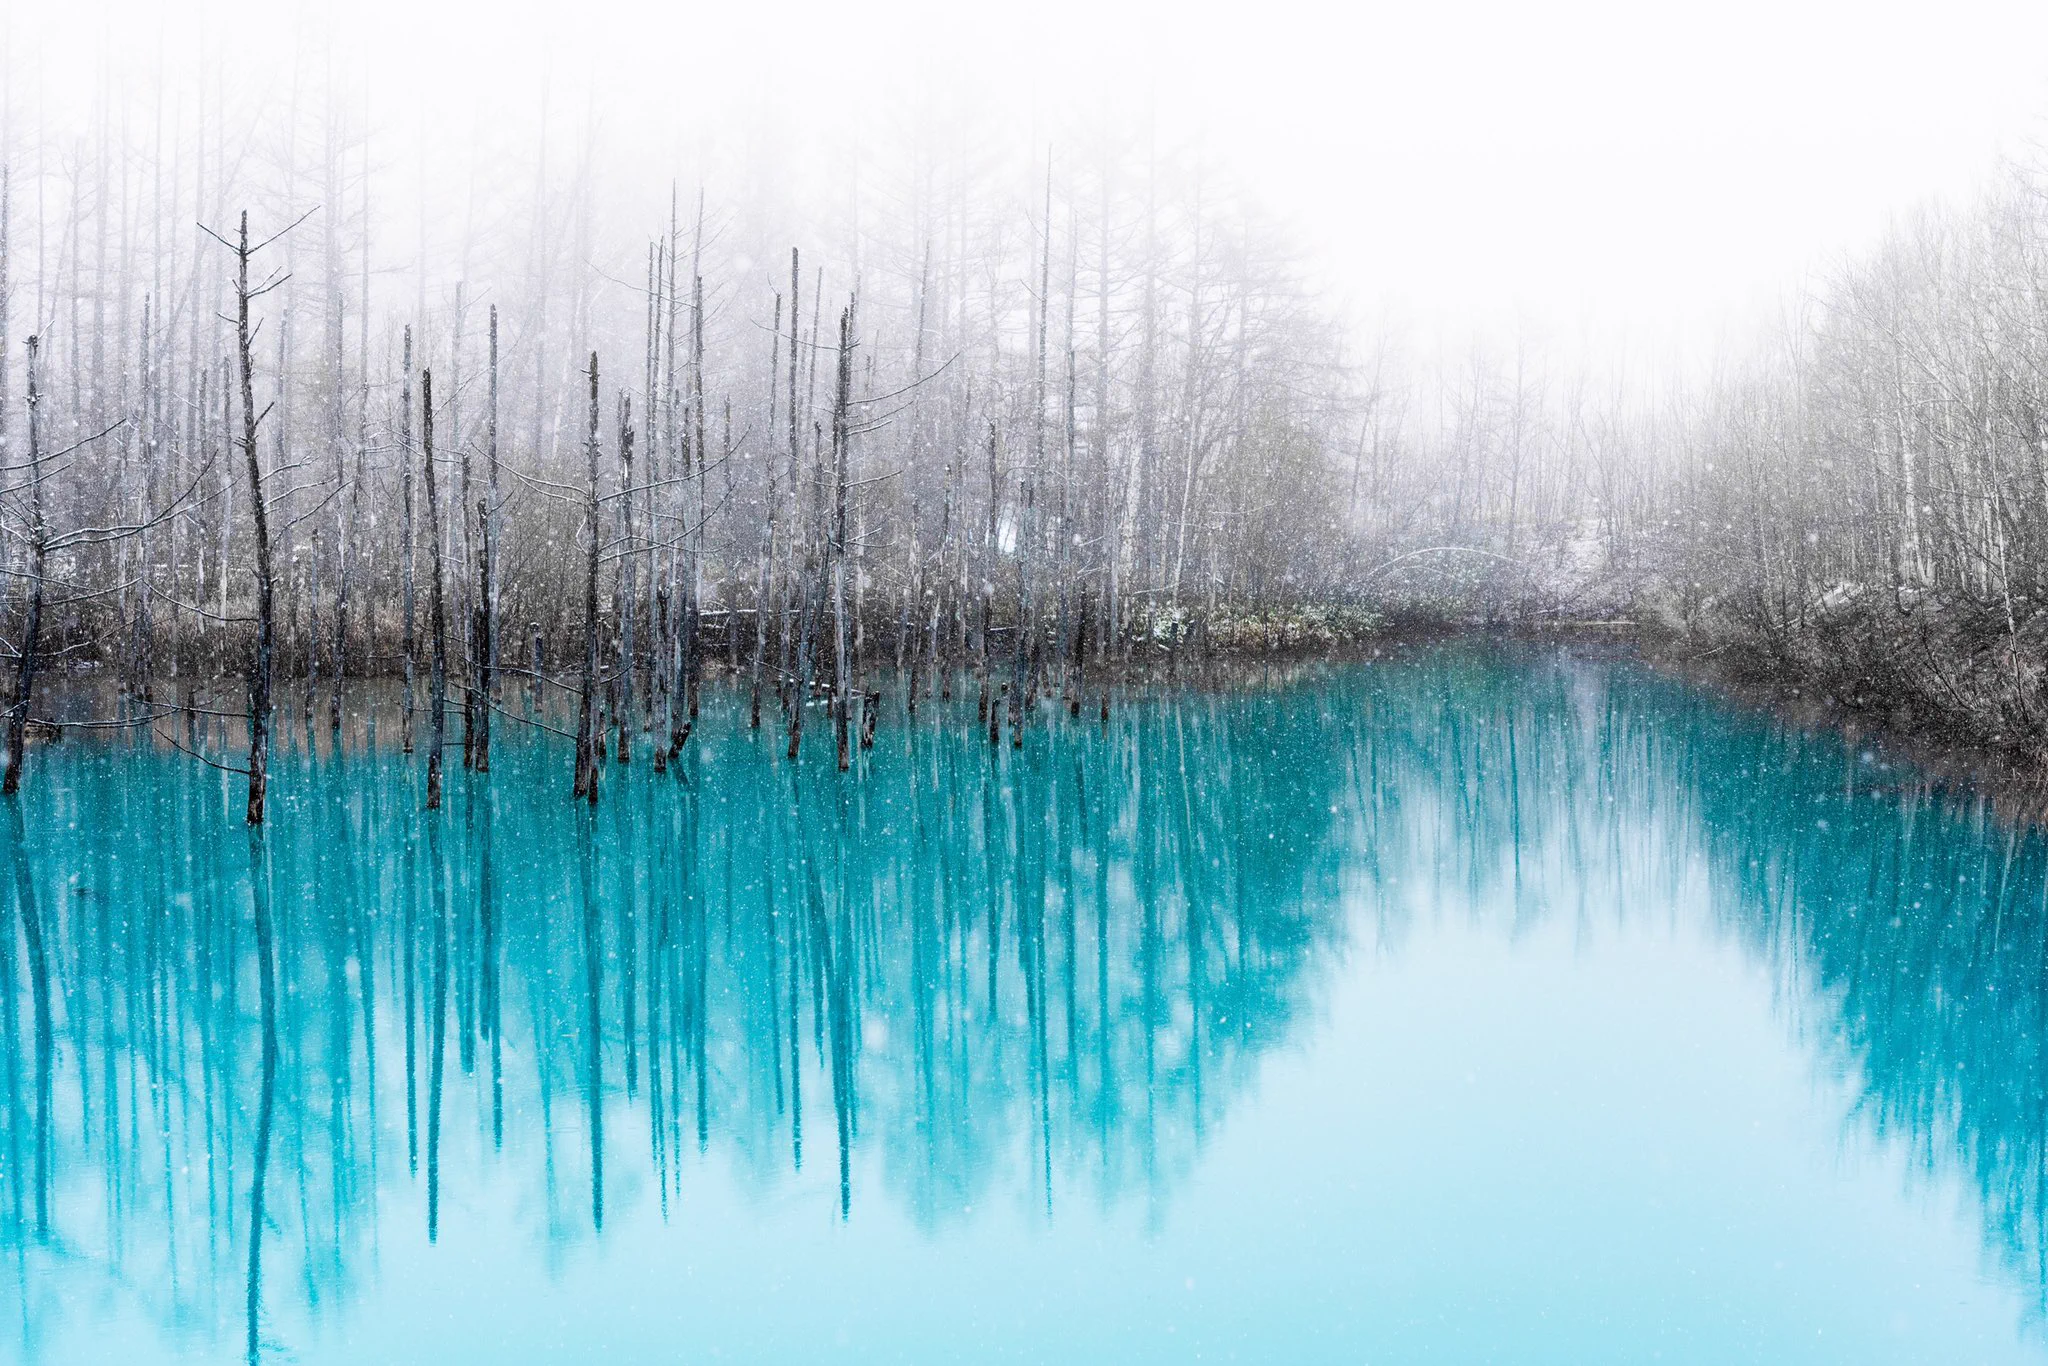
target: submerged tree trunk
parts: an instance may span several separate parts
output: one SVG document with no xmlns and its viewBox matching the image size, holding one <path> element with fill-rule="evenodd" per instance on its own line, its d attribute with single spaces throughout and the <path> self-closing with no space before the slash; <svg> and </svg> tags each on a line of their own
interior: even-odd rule
<svg viewBox="0 0 2048 1366">
<path fill-rule="evenodd" d="M 334 683 L 330 713 L 330 731 L 338 736 L 342 725 L 349 593 L 354 544 L 360 533 L 363 486 L 367 475 L 370 446 L 369 404 L 370 398 L 369 334 L 370 330 L 369 253 L 366 246 L 361 259 L 358 331 L 359 384 L 357 450 L 355 480 L 349 491 L 349 513 L 344 547 L 339 560 L 340 575 L 333 646 Z M 337 361 L 337 384 L 341 368 Z"/>
<path fill-rule="evenodd" d="M 600 524 L 599 497 L 599 357 L 594 350 L 589 358 L 588 383 L 587 494 L 584 523 L 587 552 L 584 602 L 583 655 L 576 741 L 575 796 L 595 803 L 598 796 L 597 736 L 593 711 L 598 679 Z"/>
<path fill-rule="evenodd" d="M 652 731 L 657 714 L 665 714 L 664 693 L 663 630 L 660 536 L 661 427 L 659 402 L 662 262 L 660 243 L 652 241 L 648 245 L 643 385 L 647 496 L 645 510 L 648 533 L 648 565 L 645 609 L 648 637 L 649 672 L 642 692 L 645 728 Z M 653 762 L 656 773 L 666 770 L 666 751 L 659 742 L 653 745 Z"/>
<path fill-rule="evenodd" d="M 755 630 L 750 703 L 750 728 L 758 730 L 760 725 L 763 678 L 770 612 L 777 509 L 776 500 L 775 460 L 772 455 L 764 462 L 767 483 L 765 494 L 755 599 Z M 771 330 L 771 364 L 769 384 L 769 433 L 773 433 L 778 374 L 782 301 L 779 293 L 775 299 L 774 324 Z"/>
<path fill-rule="evenodd" d="M 491 692 L 493 670 L 489 656 L 495 644 L 490 627 L 487 602 L 492 544 L 488 499 L 479 497 L 476 510 L 478 533 L 476 552 L 476 584 L 478 604 L 472 611 L 471 635 L 475 642 L 476 676 L 472 678 L 466 697 L 475 714 L 471 760 L 473 771 L 484 774 L 489 771 Z"/>
<path fill-rule="evenodd" d="M 999 522 L 1001 486 L 998 464 L 999 431 L 995 419 L 989 418 L 986 448 L 987 479 L 989 491 L 979 577 L 979 623 L 976 632 L 976 667 L 978 678 L 977 724 L 989 722 L 992 651 L 992 592 L 996 558 L 999 552 Z"/>
<path fill-rule="evenodd" d="M 798 490 L 801 458 L 800 414 L 797 401 L 800 357 L 800 271 L 798 250 L 791 248 L 789 363 L 787 378 L 787 411 L 788 439 L 786 484 L 791 507 L 791 534 L 787 537 L 778 629 L 780 633 L 778 691 L 787 717 L 795 727 L 795 712 L 802 699 L 793 696 L 794 679 L 799 667 L 796 655 L 798 632 L 790 614 L 801 610 L 796 546 L 804 536 Z M 789 756 L 795 758 L 794 743 Z"/>
<path fill-rule="evenodd" d="M 464 441 L 459 414 L 462 395 L 461 365 L 466 314 L 466 282 L 458 280 L 455 289 L 455 314 L 450 356 L 450 382 L 447 388 L 448 438 L 457 455 L 459 479 L 455 515 L 451 527 L 451 545 L 436 554 L 452 555 L 458 608 L 465 593 L 472 599 L 461 637 L 465 683 L 462 711 L 462 752 L 464 769 L 474 769 L 477 715 L 475 703 L 479 665 L 475 619 L 474 583 L 467 578 L 468 562 L 474 559 L 481 533 L 469 521 L 474 502 L 472 457 L 469 444 Z"/>
<path fill-rule="evenodd" d="M 426 492 L 432 575 L 429 600 L 431 645 L 430 702 L 431 711 L 426 800 L 427 810 L 439 809 L 442 795 L 442 759 L 445 742 L 447 678 L 445 596 L 445 572 L 434 446 L 434 426 L 431 370 L 421 371 L 421 404 L 422 464 Z"/>
<path fill-rule="evenodd" d="M 44 604 L 48 527 L 44 504 L 39 408 L 40 402 L 38 363 L 40 339 L 32 334 L 26 341 L 26 396 L 28 440 L 29 538 L 29 575 L 23 632 L 18 648 L 14 698 L 8 713 L 6 771 L 0 782 L 0 794 L 13 796 L 19 789 Z"/>
<path fill-rule="evenodd" d="M 542 710 L 544 701 L 543 685 L 544 681 L 543 667 L 544 663 L 542 634 L 539 622 L 528 622 L 527 629 L 530 647 L 529 708 L 537 712 Z"/>
<path fill-rule="evenodd" d="M 1048 167 L 1039 282 L 1036 312 L 1036 343 L 1032 414 L 1031 466 L 1019 488 L 1016 534 L 1017 572 L 1017 636 L 1009 707 L 1012 747 L 1022 748 L 1024 709 L 1027 703 L 1027 677 L 1029 658 L 1036 628 L 1032 597 L 1032 563 L 1036 550 L 1036 504 L 1038 484 L 1044 464 L 1047 345 L 1050 302 L 1049 294 L 1051 175 Z"/>
<path fill-rule="evenodd" d="M 1109 438 L 1109 402 L 1112 341 L 1110 271 L 1111 215 L 1110 210 L 1111 176 L 1106 158 L 1102 173 L 1097 272 L 1097 346 L 1092 428 L 1094 451 L 1097 551 L 1104 578 L 1102 620 L 1097 632 L 1096 662 L 1105 663 L 1113 637 L 1118 633 L 1120 607 L 1118 597 L 1123 499 L 1112 469 Z"/>
<path fill-rule="evenodd" d="M 852 368 L 853 307 L 851 303 L 841 316 L 836 388 L 832 416 L 835 490 L 832 548 L 834 635 L 834 725 L 838 768 L 843 772 L 850 767 L 849 718 L 851 683 L 846 614 L 846 574 L 849 432 L 848 415 Z"/>
<path fill-rule="evenodd" d="M 631 762 L 630 715 L 633 704 L 633 676 L 636 653 L 634 634 L 634 607 L 636 554 L 633 491 L 633 454 L 634 436 L 630 395 L 620 394 L 619 434 L 622 517 L 621 555 L 614 593 L 618 623 L 617 704 L 614 714 L 616 730 L 616 761 L 622 764 Z"/>
<path fill-rule="evenodd" d="M 416 592 L 415 588 L 413 466 L 411 441 L 412 337 L 410 326 L 404 329 L 399 451 L 402 496 L 401 527 L 402 628 L 401 649 L 403 674 L 401 744 L 402 753 L 411 754 L 414 748 L 415 677 L 416 640 L 415 635 Z"/>
<path fill-rule="evenodd" d="M 693 463 L 684 473 L 693 475 L 690 485 L 695 494 L 694 517 L 692 525 L 684 529 L 690 555 L 690 579 L 685 626 L 685 668 L 687 688 L 687 725 L 673 747 L 678 751 L 698 719 L 702 662 L 703 535 L 706 512 L 705 490 L 707 473 L 706 419 L 704 390 L 703 281 L 696 268 L 702 253 L 702 204 L 701 199 L 693 260 L 692 335 L 691 347 L 692 435 L 687 447 Z"/>
<path fill-rule="evenodd" d="M 250 308 L 248 216 L 246 210 L 241 215 L 236 251 L 237 336 L 243 433 L 242 440 L 251 499 L 256 583 L 257 634 L 249 677 L 249 712 L 250 744 L 246 821 L 253 826 L 264 822 L 271 718 L 274 633 L 274 588 L 271 547 L 264 490 L 264 479 L 257 442 L 258 413 L 254 406 L 252 338 Z"/>
<path fill-rule="evenodd" d="M 366 372 L 360 398 L 355 479 L 349 484 L 346 524 L 338 538 L 336 569 L 337 587 L 331 651 L 333 679 L 329 715 L 330 732 L 338 735 L 342 727 L 345 680 L 346 648 L 353 543 L 360 533 L 362 490 L 369 446 L 368 407 L 368 381 Z M 341 462 L 344 456 L 337 450 L 337 480 L 347 481 Z"/>
<path fill-rule="evenodd" d="M 472 621 L 477 676 L 472 680 L 470 696 L 475 715 L 473 766 L 478 773 L 490 771 L 491 712 L 498 685 L 497 664 L 495 521 L 499 495 L 498 405 L 498 341 L 497 312 L 495 303 L 489 312 L 489 391 L 487 421 L 488 488 L 486 498 L 479 500 L 477 515 L 479 535 L 476 563 L 477 581 Z"/>
</svg>

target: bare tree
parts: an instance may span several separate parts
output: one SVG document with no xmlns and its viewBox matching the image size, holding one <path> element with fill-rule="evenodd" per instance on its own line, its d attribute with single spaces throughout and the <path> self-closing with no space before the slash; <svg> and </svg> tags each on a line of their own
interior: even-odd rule
<svg viewBox="0 0 2048 1366">
<path fill-rule="evenodd" d="M 590 354 L 588 377 L 587 493 L 583 530 L 587 555 L 584 598 L 582 660 L 576 741 L 575 796 L 595 803 L 598 797 L 600 733 L 597 728 L 593 708 L 598 683 L 599 593 L 599 572 L 601 545 L 599 482 L 599 372 L 597 352 Z"/>
<path fill-rule="evenodd" d="M 429 597 L 429 615 L 431 638 L 430 705 L 431 711 L 426 800 L 428 811 L 440 808 L 442 795 L 442 761 L 445 740 L 448 672 L 445 607 L 445 577 L 437 474 L 435 466 L 432 371 L 421 371 L 421 415 L 422 461 L 427 504 L 432 576 Z"/>
</svg>

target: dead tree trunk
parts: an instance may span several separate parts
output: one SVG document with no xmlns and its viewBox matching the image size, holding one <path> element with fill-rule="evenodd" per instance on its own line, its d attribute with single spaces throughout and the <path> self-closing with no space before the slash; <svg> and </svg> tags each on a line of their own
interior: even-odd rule
<svg viewBox="0 0 2048 1366">
<path fill-rule="evenodd" d="M 492 532 L 488 500 L 479 497 L 477 507 L 478 543 L 476 553 L 478 604 L 473 610 L 472 636 L 477 645 L 478 674 L 471 682 L 468 698 L 475 711 L 473 770 L 481 774 L 489 771 L 491 688 L 490 650 L 494 646 L 487 607 L 492 549 Z"/>
<path fill-rule="evenodd" d="M 490 771 L 491 711 L 497 688 L 497 590 L 495 552 L 500 466 L 498 442 L 498 339 L 496 304 L 489 311 L 489 378 L 487 426 L 488 498 L 479 502 L 478 521 L 480 540 L 477 557 L 477 585 L 472 624 L 478 675 L 472 682 L 471 700 L 475 710 L 475 750 L 473 760 L 476 772 Z"/>
<path fill-rule="evenodd" d="M 460 426 L 460 407 L 462 392 L 461 366 L 466 308 L 466 283 L 458 280 L 455 289 L 455 315 L 450 357 L 450 382 L 448 386 L 448 437 L 457 454 L 459 475 L 458 498 L 448 549 L 436 551 L 454 558 L 458 613 L 462 597 L 476 586 L 467 578 L 467 565 L 476 555 L 480 532 L 468 521 L 475 503 L 471 451 Z M 472 601 L 462 635 L 465 685 L 462 712 L 462 748 L 464 769 L 475 769 L 477 679 L 479 673 L 478 640 L 474 627 L 476 602 Z"/>
<path fill-rule="evenodd" d="M 576 761 L 574 795 L 595 804 L 598 794 L 597 736 L 593 711 L 598 675 L 600 525 L 599 484 L 599 379 L 598 354 L 591 352 L 588 375 L 587 496 L 583 529 L 588 550 L 584 601 L 583 658 L 576 738 Z"/>
<path fill-rule="evenodd" d="M 1039 480 L 1044 463 L 1047 344 L 1049 313 L 1050 225 L 1051 183 L 1048 168 L 1039 283 L 1036 312 L 1036 347 L 1033 397 L 1031 465 L 1019 487 L 1016 533 L 1017 581 L 1016 638 L 1009 708 L 1012 748 L 1022 748 L 1030 651 L 1036 634 L 1032 597 L 1032 562 L 1037 548 L 1036 507 Z"/>
<path fill-rule="evenodd" d="M 833 712 L 838 767 L 842 772 L 850 767 L 849 716 L 851 685 L 846 616 L 846 571 L 849 433 L 848 414 L 852 369 L 853 307 L 851 303 L 841 316 L 836 390 L 832 417 L 835 476 L 834 514 L 831 545 L 832 551 L 834 634 L 834 687 Z"/>
<path fill-rule="evenodd" d="M 31 335 L 26 342 L 26 401 L 28 436 L 29 548 L 28 597 L 23 632 L 18 649 L 14 698 L 8 714 L 6 773 L 0 781 L 0 794 L 13 796 L 19 789 L 26 734 L 43 613 L 48 533 L 43 494 L 39 407 L 40 403 L 38 364 L 39 337 Z"/>
<path fill-rule="evenodd" d="M 1097 512 L 1095 532 L 1104 582 L 1102 620 L 1097 632 L 1096 656 L 1098 664 L 1106 662 L 1108 649 L 1119 629 L 1119 571 L 1121 552 L 1122 497 L 1111 467 L 1109 408 L 1111 340 L 1110 283 L 1110 175 L 1106 159 L 1102 176 L 1097 271 L 1095 386 L 1092 421 Z"/>
<path fill-rule="evenodd" d="M 772 573 L 777 512 L 776 499 L 775 461 L 772 454 L 764 463 L 766 479 L 755 604 L 755 631 L 750 704 L 750 728 L 758 731 L 760 724 L 763 678 L 771 605 Z M 771 330 L 771 366 L 769 382 L 769 433 L 773 433 L 779 371 L 779 352 L 782 300 L 778 293 L 775 302 L 774 326 Z"/>
<path fill-rule="evenodd" d="M 544 700 L 543 646 L 540 622 L 528 622 L 527 629 L 530 645 L 529 709 L 536 712 L 542 711 Z"/>
<path fill-rule="evenodd" d="M 685 666 L 687 682 L 687 718 L 690 725 L 680 737 L 685 742 L 698 717 L 701 675 L 702 585 L 703 537 L 706 508 L 707 444 L 704 388 L 703 279 L 693 268 L 701 257 L 702 231 L 701 197 L 696 247 L 693 252 L 692 337 L 691 344 L 692 437 L 687 445 L 695 465 L 684 472 L 693 475 L 690 486 L 695 492 L 694 525 L 686 528 L 691 578 L 686 615 Z M 680 740 L 673 749 L 680 750 Z"/>
<path fill-rule="evenodd" d="M 345 682 L 345 658 L 353 543 L 360 533 L 362 488 L 369 443 L 368 414 L 368 371 L 363 376 L 359 405 L 355 480 L 349 487 L 346 525 L 339 533 L 336 560 L 337 583 L 332 645 L 333 684 L 329 712 L 329 731 L 338 735 L 342 725 Z M 337 481 L 346 481 L 346 472 L 342 465 L 343 455 L 337 448 Z"/>
<path fill-rule="evenodd" d="M 996 421 L 992 417 L 989 421 L 986 448 L 989 495 L 983 543 L 980 595 L 978 666 L 980 674 L 979 720 L 987 720 L 988 693 L 993 652 L 990 636 L 992 627 L 992 592 L 998 549 L 1001 484 L 998 466 L 999 433 Z"/>
<path fill-rule="evenodd" d="M 634 664 L 636 656 L 634 632 L 634 597 L 636 590 L 636 555 L 633 480 L 633 452 L 634 436 L 630 394 L 620 394 L 620 423 L 619 432 L 622 520 L 621 558 L 614 592 L 618 622 L 617 701 L 614 717 L 616 728 L 616 762 L 629 763 Z"/>
<path fill-rule="evenodd" d="M 797 673 L 791 712 L 788 757 L 793 760 L 798 757 L 805 713 L 812 691 L 817 663 L 815 640 L 822 605 L 825 564 L 816 547 L 817 536 L 825 529 L 822 487 L 822 435 L 814 422 L 811 482 L 811 510 L 807 520 L 813 534 L 804 560 L 797 629 L 796 660 Z M 812 346 L 815 352 L 817 328 L 813 325 Z"/>
<path fill-rule="evenodd" d="M 900 674 L 908 658 L 909 673 L 906 683 L 906 713 L 915 715 L 920 683 L 919 666 L 926 584 L 925 563 L 917 494 L 920 461 L 924 447 L 924 416 L 922 404 L 930 276 L 931 246 L 927 239 L 919 280 L 912 355 L 912 404 L 907 463 L 910 469 L 911 509 L 908 539 L 909 561 L 897 643 L 897 667 Z M 864 729 L 871 736 L 872 726 Z"/>
<path fill-rule="evenodd" d="M 403 674 L 401 748 L 408 756 L 414 749 L 416 627 L 415 547 L 411 410 L 412 374 L 412 334 L 409 325 L 403 332 L 403 348 L 399 454 L 401 465 L 401 530 L 402 626 L 401 649 Z"/>
<path fill-rule="evenodd" d="M 242 423 L 242 439 L 251 499 L 256 581 L 257 634 L 249 679 L 250 748 L 246 823 L 259 826 L 264 820 L 271 718 L 274 635 L 274 585 L 271 547 L 257 435 L 259 415 L 254 407 L 252 334 L 250 322 L 250 307 L 248 215 L 245 209 L 241 215 L 236 250 L 237 335 Z"/>
<path fill-rule="evenodd" d="M 654 353 L 649 370 L 659 381 L 649 394 L 650 449 L 660 448 L 667 524 L 671 531 L 679 527 L 683 498 L 675 482 L 684 462 L 679 450 L 679 383 L 675 366 L 679 300 L 676 276 L 679 234 L 673 191 L 671 225 L 665 249 L 657 243 L 655 265 Z M 682 679 L 677 578 L 681 555 L 676 543 L 669 539 L 653 563 L 656 673 L 661 737 L 654 746 L 656 772 L 664 771 L 680 723 L 676 714 Z M 656 504 L 650 498 L 650 517 Z M 656 417 L 657 392 L 660 417 Z"/>
<path fill-rule="evenodd" d="M 440 808 L 442 792 L 442 759 L 445 742 L 447 679 L 445 595 L 445 572 L 434 446 L 434 425 L 431 370 L 421 371 L 421 404 L 422 465 L 426 492 L 432 575 L 429 598 L 431 641 L 430 702 L 431 713 L 426 802 L 428 811 Z"/>
<path fill-rule="evenodd" d="M 649 671 L 642 693 L 646 728 L 652 730 L 656 713 L 662 710 L 663 675 L 661 591 L 660 500 L 657 491 L 661 481 L 660 405 L 658 398 L 660 378 L 659 350 L 660 332 L 661 248 L 658 242 L 649 242 L 645 328 L 643 398 L 648 493 L 645 510 L 649 547 L 646 612 L 648 636 Z M 652 747 L 655 771 L 665 770 L 665 748 L 658 742 Z"/>
<path fill-rule="evenodd" d="M 803 535 L 798 489 L 801 454 L 801 435 L 798 390 L 800 354 L 800 273 L 798 249 L 791 249 L 790 342 L 787 388 L 788 456 L 786 484 L 791 505 L 792 534 L 787 537 L 778 625 L 780 635 L 778 693 L 793 727 L 795 709 L 803 699 L 793 697 L 793 680 L 799 668 L 795 654 L 797 635 L 791 614 L 801 611 L 796 545 Z M 795 758 L 794 745 L 789 756 Z"/>
</svg>

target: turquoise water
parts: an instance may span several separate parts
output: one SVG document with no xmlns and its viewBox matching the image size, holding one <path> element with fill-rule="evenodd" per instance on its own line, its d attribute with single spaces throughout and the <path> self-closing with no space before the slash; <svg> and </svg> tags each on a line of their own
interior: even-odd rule
<svg viewBox="0 0 2048 1366">
<path fill-rule="evenodd" d="M 1439 1362 L 2046 1362 L 2048 843 L 1878 752 L 1743 711 L 1617 658 L 1457 646 L 1131 699 L 1104 726 L 1041 710 L 1020 753 L 974 729 L 972 699 L 890 717 L 854 775 L 832 773 L 826 734 L 795 768 L 715 695 L 679 773 L 611 767 L 596 811 L 570 803 L 564 743 L 534 731 L 503 738 L 488 780 L 451 772 L 448 809 L 422 815 L 418 764 L 384 752 L 281 756 L 269 831 L 251 843 L 235 780 L 167 749 L 72 742 L 45 748 L 6 827 L 0 1361 L 241 1361 L 276 1361 Z"/>
</svg>

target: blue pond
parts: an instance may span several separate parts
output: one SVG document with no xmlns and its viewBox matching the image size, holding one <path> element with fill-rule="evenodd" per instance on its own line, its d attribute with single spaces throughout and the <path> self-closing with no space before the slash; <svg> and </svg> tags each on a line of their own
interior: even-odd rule
<svg viewBox="0 0 2048 1366">
<path fill-rule="evenodd" d="M 487 778 L 451 768 L 447 808 L 423 814 L 420 762 L 377 744 L 289 734 L 260 840 L 243 828 L 238 780 L 166 747 L 116 740 L 43 745 L 5 827 L 0 946 L 0 1361 L 595 1362 L 2047 1362 L 2048 844 L 1977 796 L 1837 734 L 1800 729 L 1604 653 L 1459 644 L 1121 697 L 1107 725 L 1040 706 L 1021 750 L 989 746 L 969 696 L 890 715 L 851 774 L 834 773 L 824 726 L 798 764 L 716 693 L 676 772 L 609 766 L 596 808 L 571 802 L 565 743 L 506 723 Z"/>
</svg>

